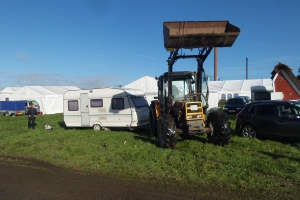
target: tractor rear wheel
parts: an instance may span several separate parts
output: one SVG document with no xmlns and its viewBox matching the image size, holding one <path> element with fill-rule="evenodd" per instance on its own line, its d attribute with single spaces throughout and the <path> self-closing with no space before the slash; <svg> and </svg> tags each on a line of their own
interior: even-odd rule
<svg viewBox="0 0 300 200">
<path fill-rule="evenodd" d="M 176 145 L 177 141 L 176 128 L 173 117 L 169 114 L 166 114 L 161 117 L 159 117 L 157 125 L 157 132 L 159 147 L 164 148 L 170 148 L 174 149 Z"/>
<path fill-rule="evenodd" d="M 207 134 L 209 144 L 210 143 L 212 143 L 216 145 L 221 145 L 223 146 L 229 143 L 231 136 L 230 131 L 231 133 L 230 123 L 228 119 L 228 117 L 225 113 L 221 113 L 216 111 L 213 111 L 209 113 L 207 117 L 207 123 L 209 126 L 211 130 L 211 132 Z"/>
</svg>

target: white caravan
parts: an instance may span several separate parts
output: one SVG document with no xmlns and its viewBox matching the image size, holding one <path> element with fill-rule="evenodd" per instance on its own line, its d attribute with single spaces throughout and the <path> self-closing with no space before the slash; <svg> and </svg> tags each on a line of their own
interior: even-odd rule
<svg viewBox="0 0 300 200">
<path fill-rule="evenodd" d="M 123 128 L 127 127 L 131 130 L 148 125 L 149 121 L 148 104 L 145 98 L 145 95 L 143 91 L 138 89 L 110 88 L 100 88 L 98 89 L 68 91 L 64 93 L 63 108 L 64 121 L 67 127 L 93 127 L 95 131 L 104 130 L 108 128 Z"/>
</svg>

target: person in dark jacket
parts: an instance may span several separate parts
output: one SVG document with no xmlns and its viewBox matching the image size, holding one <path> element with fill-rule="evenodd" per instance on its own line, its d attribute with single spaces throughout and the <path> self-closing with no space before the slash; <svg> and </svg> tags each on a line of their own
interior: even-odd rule
<svg viewBox="0 0 300 200">
<path fill-rule="evenodd" d="M 36 105 L 32 104 L 32 107 L 30 107 L 27 113 L 28 115 L 28 128 L 36 129 L 35 128 L 35 121 L 37 113 L 36 108 L 35 110 L 35 106 Z"/>
</svg>

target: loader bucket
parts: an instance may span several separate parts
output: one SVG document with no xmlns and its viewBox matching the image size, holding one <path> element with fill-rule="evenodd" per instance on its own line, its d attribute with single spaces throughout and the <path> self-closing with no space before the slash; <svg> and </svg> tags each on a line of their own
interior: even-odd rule
<svg viewBox="0 0 300 200">
<path fill-rule="evenodd" d="M 177 22 L 164 22 L 163 25 L 164 41 L 164 45 L 166 49 L 173 48 L 183 48 L 188 49 L 210 47 L 228 47 L 232 46 L 240 32 L 239 28 L 231 24 L 227 21 L 181 21 Z"/>
</svg>

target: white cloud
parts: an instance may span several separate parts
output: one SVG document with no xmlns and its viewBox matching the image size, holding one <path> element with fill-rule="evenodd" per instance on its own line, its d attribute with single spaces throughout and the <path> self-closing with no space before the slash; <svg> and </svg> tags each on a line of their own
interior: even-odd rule
<svg viewBox="0 0 300 200">
<path fill-rule="evenodd" d="M 95 88 L 104 87 L 114 86 L 112 83 L 121 78 L 115 77 L 111 75 L 104 75 L 82 76 L 68 76 L 56 73 L 28 73 L 26 74 L 10 75 L 5 79 L 0 80 L 0 91 L 6 87 L 13 86 L 17 87 L 30 86 L 76 86 L 83 89 Z"/>
</svg>

